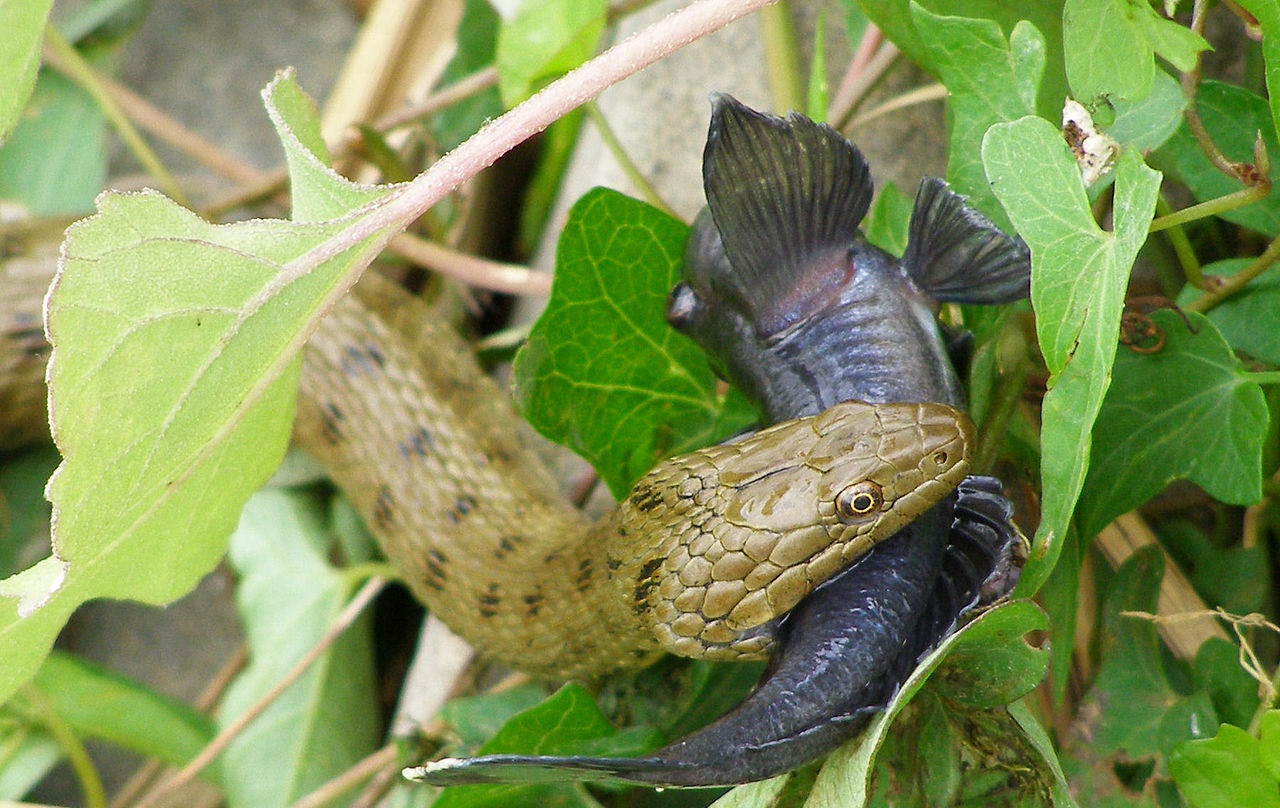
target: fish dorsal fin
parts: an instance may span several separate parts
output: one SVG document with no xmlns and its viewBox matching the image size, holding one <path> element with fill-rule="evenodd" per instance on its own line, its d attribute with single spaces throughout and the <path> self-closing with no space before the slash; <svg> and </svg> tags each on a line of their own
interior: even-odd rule
<svg viewBox="0 0 1280 808">
<path fill-rule="evenodd" d="M 1030 255 L 1025 243 L 1007 235 L 981 213 L 965 204 L 965 198 L 951 190 L 945 180 L 927 177 L 921 182 L 909 226 L 909 241 L 902 263 L 914 282 L 926 293 L 935 299 L 948 302 L 990 304 L 1011 302 L 1029 295 Z"/>
<path fill-rule="evenodd" d="M 715 291 L 737 304 L 754 324 L 760 337 L 775 334 L 821 305 L 845 279 L 850 269 L 848 254 L 872 197 L 872 182 L 865 159 L 855 147 L 833 129 L 794 113 L 785 119 L 752 110 L 726 94 L 713 95 L 713 111 L 703 164 L 704 185 L 711 213 L 734 271 Z"/>
</svg>

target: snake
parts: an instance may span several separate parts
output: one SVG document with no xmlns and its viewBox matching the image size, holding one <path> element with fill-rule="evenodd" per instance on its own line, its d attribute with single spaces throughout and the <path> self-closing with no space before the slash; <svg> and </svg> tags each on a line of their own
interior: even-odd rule
<svg viewBox="0 0 1280 808">
<path fill-rule="evenodd" d="M 765 659 L 775 645 L 779 620 L 816 587 L 951 493 L 966 475 L 973 443 L 972 426 L 966 415 L 943 403 L 871 404 L 852 401 L 733 440 L 659 462 L 610 512 L 592 522 L 562 496 L 523 430 L 507 393 L 483 372 L 465 339 L 436 320 L 422 301 L 371 272 L 324 319 L 305 349 L 294 435 L 297 444 L 318 459 L 359 512 L 406 586 L 436 615 L 490 660 L 545 678 L 587 678 L 648 663 L 663 652 L 713 660 Z M 0 270 L 0 405 L 7 408 L 0 445 L 12 445 L 48 435 L 41 384 L 48 347 L 43 340 L 41 309 L 53 262 L 23 255 L 22 230 L 12 230 Z"/>
</svg>

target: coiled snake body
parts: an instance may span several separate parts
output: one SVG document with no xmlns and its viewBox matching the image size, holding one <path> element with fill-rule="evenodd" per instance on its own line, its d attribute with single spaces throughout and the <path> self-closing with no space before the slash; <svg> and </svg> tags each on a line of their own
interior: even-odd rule
<svg viewBox="0 0 1280 808">
<path fill-rule="evenodd" d="M 661 463 L 607 517 L 592 525 L 560 496 L 514 426 L 516 417 L 503 392 L 483 374 L 459 337 L 429 321 L 424 305 L 373 276 L 326 318 L 306 351 L 295 436 L 320 459 L 357 507 L 412 590 L 441 618 L 488 657 L 545 677 L 586 676 L 647 661 L 661 650 L 716 659 L 759 658 L 771 648 L 777 618 L 823 580 L 949 493 L 966 473 L 971 440 L 967 419 L 944 405 L 848 405 Z M 7 417 L 9 443 L 37 432 L 44 417 L 40 386 L 43 358 L 39 311 L 48 275 L 17 260 L 0 267 L 0 404 L 27 410 Z"/>
</svg>

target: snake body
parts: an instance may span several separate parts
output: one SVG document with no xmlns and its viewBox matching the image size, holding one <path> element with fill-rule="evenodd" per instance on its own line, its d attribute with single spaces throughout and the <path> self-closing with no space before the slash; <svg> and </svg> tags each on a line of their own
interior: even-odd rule
<svg viewBox="0 0 1280 808">
<path fill-rule="evenodd" d="M 754 399 L 774 421 L 810 416 L 839 401 L 939 401 L 962 407 L 961 386 L 931 308 L 934 298 L 999 303 L 1025 295 L 1030 266 L 1025 247 L 1006 236 L 937 180 L 926 180 L 915 203 L 907 252 L 901 262 L 865 242 L 856 232 L 872 196 L 869 170 L 859 150 L 832 129 L 795 114 L 785 119 L 754 112 L 725 95 L 716 97 L 703 168 L 709 210 L 699 217 L 690 236 L 682 281 L 672 292 L 667 318 L 701 345 L 718 370 Z M 668 786 L 728 785 L 771 777 L 811 762 L 854 735 L 891 699 L 921 657 L 951 630 L 962 612 L 974 605 L 988 580 L 997 581 L 1024 539 L 1010 520 L 1012 510 L 994 478 L 974 477 L 807 596 L 786 616 L 769 666 L 756 688 L 738 707 L 696 732 L 640 758 L 608 758 L 498 755 L 431 762 L 409 774 L 437 785 L 538 780 L 610 780 Z"/>
<path fill-rule="evenodd" d="M 509 397 L 484 375 L 460 336 L 433 322 L 425 306 L 386 281 L 370 276 L 326 318 L 307 347 L 294 437 L 321 461 L 364 517 L 385 553 L 417 596 L 486 657 L 546 677 L 584 677 L 649 661 L 660 651 L 717 659 L 758 659 L 772 650 L 778 618 L 821 582 L 947 494 L 965 475 L 971 441 L 967 418 L 944 406 L 851 404 L 659 464 L 610 514 L 592 524 L 564 499 L 518 429 Z M 41 383 L 46 352 L 39 315 L 52 264 L 9 260 L 0 269 L 0 400 L 12 408 L 3 421 L 10 446 L 40 433 L 45 417 Z"/>
</svg>

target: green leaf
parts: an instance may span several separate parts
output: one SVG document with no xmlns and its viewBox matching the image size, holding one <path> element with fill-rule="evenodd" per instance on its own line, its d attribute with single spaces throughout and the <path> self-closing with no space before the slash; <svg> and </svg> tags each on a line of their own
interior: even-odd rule
<svg viewBox="0 0 1280 808">
<path fill-rule="evenodd" d="M 1280 267 L 1273 267 L 1245 285 L 1243 290 L 1214 306 L 1207 314 L 1208 318 L 1233 348 L 1274 366 L 1280 366 Z M 1245 258 L 1224 260 L 1203 267 L 1204 274 L 1229 277 L 1252 263 L 1254 259 Z M 1181 307 L 1202 296 L 1202 292 L 1188 284 L 1178 296 L 1177 301 Z"/>
<path fill-rule="evenodd" d="M 595 189 L 582 197 L 570 212 L 557 249 L 557 270 L 549 302 L 514 363 L 516 397 L 528 421 L 548 438 L 567 445 L 592 463 L 616 497 L 624 496 L 634 482 L 663 457 L 707 445 L 749 425 L 754 419 L 740 395 L 722 396 L 715 391 L 716 380 L 695 344 L 669 327 L 663 318 L 666 296 L 677 281 L 687 227 L 653 208 L 609 189 Z"/>
<path fill-rule="evenodd" d="M 1210 49 L 1209 44 L 1198 34 L 1175 21 L 1161 16 L 1146 0 L 1126 0 L 1133 11 L 1137 23 L 1148 45 L 1156 54 L 1170 63 L 1180 72 L 1190 71 L 1195 65 L 1199 53 Z"/>
<path fill-rule="evenodd" d="M 488 0 L 465 0 L 463 15 L 456 33 L 456 52 L 441 77 L 438 87 L 443 88 L 494 63 L 501 19 Z M 439 149 L 443 152 L 451 149 L 480 129 L 484 122 L 501 114 L 503 110 L 502 100 L 497 87 L 479 92 L 450 106 L 431 118 L 431 127 Z"/>
<path fill-rule="evenodd" d="M 106 124 L 104 115 L 91 97 L 62 76 L 47 71 L 41 73 L 23 116 L 0 152 L 0 197 L 20 202 L 30 215 L 38 217 L 62 214 L 82 214 L 93 209 L 93 200 L 106 183 L 107 163 Z"/>
<path fill-rule="evenodd" d="M 348 579 L 326 561 L 332 541 L 318 517 L 319 503 L 314 498 L 278 489 L 266 489 L 250 499 L 230 543 L 229 561 L 240 577 L 236 593 L 237 607 L 246 630 L 250 664 L 229 688 L 218 714 L 225 727 L 270 689 L 323 637 L 349 597 Z M 294 683 L 230 744 L 218 761 L 229 806 L 285 806 L 352 766 L 376 747 L 380 730 L 373 680 L 373 656 L 368 619 L 353 625 Z"/>
<path fill-rule="evenodd" d="M 1280 135 L 1280 6 L 1270 0 L 1239 0 L 1240 4 L 1254 16 L 1263 32 L 1261 47 L 1265 61 L 1265 78 L 1273 121 L 1273 134 Z"/>
<path fill-rule="evenodd" d="M 913 207 L 913 199 L 898 189 L 891 181 L 880 188 L 863 224 L 865 236 L 870 243 L 899 258 L 905 251 L 908 238 L 909 221 Z"/>
<path fill-rule="evenodd" d="M 927 0 L 923 4 L 933 15 L 992 21 L 1002 31 L 1001 38 L 1012 32 L 1019 23 L 1025 21 L 1043 36 L 1045 60 L 1044 75 L 1039 81 L 1035 112 L 1052 119 L 1060 115 L 1067 88 L 1063 59 L 1062 30 L 1062 14 L 1063 0 L 1022 0 L 1014 4 L 1003 0 Z M 938 76 L 936 42 L 932 34 L 919 28 L 911 6 L 912 0 L 861 0 L 860 5 L 868 17 L 913 61 Z M 1002 94 L 1013 93 L 1015 85 L 1011 84 L 997 90 Z"/>
<path fill-rule="evenodd" d="M 1215 711 L 1224 722 L 1247 726 L 1257 709 L 1260 699 L 1256 680 L 1241 666 L 1240 649 L 1235 643 L 1219 637 L 1211 637 L 1204 642 L 1197 651 L 1193 670 L 1195 687 L 1207 693 L 1212 700 Z"/>
<path fill-rule="evenodd" d="M 34 682 L 57 713 L 79 736 L 100 739 L 174 766 L 182 766 L 191 760 L 214 736 L 214 722 L 183 703 L 157 693 L 138 683 L 66 653 L 53 652 L 37 674 Z"/>
<path fill-rule="evenodd" d="M 577 684 L 568 684 L 547 699 L 511 717 L 495 735 L 479 749 L 481 754 L 509 753 L 547 755 L 631 756 L 650 752 L 661 742 L 656 732 L 644 727 L 620 731 L 610 723 L 587 692 Z M 432 804 L 433 808 L 475 808 L 482 806 L 536 805 L 596 806 L 580 786 L 563 784 L 532 784 L 528 785 L 480 785 L 449 788 Z"/>
<path fill-rule="evenodd" d="M 1258 741 L 1243 730 L 1229 724 L 1223 724 L 1214 738 L 1188 741 L 1175 748 L 1170 761 L 1170 770 L 1182 794 L 1191 808 L 1233 808 L 1246 805 L 1252 808 L 1280 808 L 1280 781 L 1264 762 Z"/>
<path fill-rule="evenodd" d="M 1150 94 L 1138 101 L 1115 101 L 1114 106 L 1116 117 L 1112 124 L 1106 128 L 1106 133 L 1122 145 L 1127 145 L 1143 153 L 1160 147 L 1176 132 L 1182 123 L 1186 100 L 1177 81 L 1162 71 L 1157 70 Z"/>
<path fill-rule="evenodd" d="M 440 709 L 439 718 L 449 724 L 467 754 L 472 754 L 497 733 L 508 720 L 518 713 L 533 708 L 547 698 L 544 688 L 533 682 L 497 693 L 488 693 L 451 699 Z"/>
<path fill-rule="evenodd" d="M 757 782 L 736 787 L 712 803 L 710 808 L 773 808 L 779 804 L 777 800 L 786 786 L 790 775 L 788 774 Z"/>
<path fill-rule="evenodd" d="M 1155 71 L 1154 54 L 1146 38 L 1136 5 L 1126 0 L 1066 0 L 1063 12 L 1063 39 L 1067 75 L 1073 97 L 1088 106 L 1114 98 L 1137 101 L 1145 97 L 1150 91 Z"/>
<path fill-rule="evenodd" d="M 1262 132 L 1265 147 L 1270 155 L 1280 155 L 1274 121 L 1266 100 L 1238 86 L 1212 81 L 1204 81 L 1197 95 L 1197 107 L 1205 127 L 1214 142 L 1227 158 L 1234 161 L 1252 163 L 1256 132 Z M 1152 156 L 1152 165 L 1169 173 L 1188 187 L 1198 201 L 1206 201 L 1241 190 L 1240 183 L 1222 174 L 1208 160 L 1185 124 Z M 1280 195 L 1273 190 L 1269 196 L 1258 202 L 1219 214 L 1222 219 L 1250 228 L 1270 237 L 1280 236 Z M 1280 160 L 1273 160 L 1271 179 L 1280 188 Z"/>
<path fill-rule="evenodd" d="M 47 18 L 52 4 L 52 0 L 0 0 L 0 29 L 6 33 L 0 39 L 0 82 L 6 89 L 0 96 L 0 143 L 4 143 L 15 126 L 32 91 L 40 63 L 40 47 Z"/>
<path fill-rule="evenodd" d="M 1092 460 L 1078 506 L 1081 534 L 1091 537 L 1117 516 L 1141 504 L 1176 479 L 1189 478 L 1216 499 L 1234 504 L 1252 504 L 1261 498 L 1263 445 L 1268 417 L 1262 389 L 1249 378 L 1225 341 L 1205 316 L 1187 313 L 1191 331 L 1176 312 L 1165 310 L 1152 313 L 1151 322 L 1164 334 L 1164 348 L 1149 354 L 1121 349 L 1114 366 L 1114 378 L 1093 430 Z"/>
<path fill-rule="evenodd" d="M 912 20 L 917 31 L 930 42 L 933 68 L 948 91 L 949 153 L 947 175 L 955 190 L 969 197 L 969 203 L 1008 230 L 1009 219 L 995 200 L 982 165 L 981 149 L 984 135 L 993 124 L 1015 120 L 1035 111 L 1036 96 L 1045 67 L 1045 40 L 1031 23 L 1018 22 L 1007 41 L 998 24 L 989 20 L 937 16 L 912 2 Z"/>
<path fill-rule="evenodd" d="M 1273 777 L 1280 778 L 1280 710 L 1272 709 L 1263 714 L 1258 725 L 1258 732 L 1259 746 L 1263 764 Z"/>
<path fill-rule="evenodd" d="M 6 726 L 0 734 L 0 800 L 19 800 L 26 796 L 63 758 L 59 745 L 48 732 L 10 718 L 0 709 L 0 721 Z"/>
<path fill-rule="evenodd" d="M 1037 591 L 1056 561 L 1089 466 L 1089 436 L 1111 378 L 1124 294 L 1131 265 L 1148 232 L 1160 179 L 1130 147 L 1122 151 L 1115 171 L 1114 232 L 1105 232 L 1094 222 L 1077 167 L 1056 126 L 1042 119 L 1030 118 L 994 126 L 984 139 L 983 156 L 992 186 L 1032 253 L 1032 301 L 1036 314 L 1038 339 L 1051 376 L 1043 407 L 1042 458 L 1043 512 L 1032 555 L 1017 589 L 1020 594 Z"/>
<path fill-rule="evenodd" d="M 1127 787 L 1139 793 L 1164 780 L 1168 756 L 1179 743 L 1216 728 L 1218 720 L 1207 693 L 1199 691 L 1186 695 L 1171 682 L 1171 671 L 1178 670 L 1162 647 L 1155 625 L 1149 620 L 1127 612 L 1155 613 L 1164 565 L 1163 554 L 1156 545 L 1139 549 L 1118 569 L 1104 599 L 1099 637 L 1099 669 L 1078 710 L 1079 718 L 1063 750 L 1073 764 L 1073 784 L 1082 802 L 1091 805 L 1118 785 L 1117 765 L 1132 764 L 1136 773 Z"/>
<path fill-rule="evenodd" d="M 1199 52 L 1209 47 L 1203 38 L 1174 21 L 1161 17 L 1146 0 L 1067 0 L 1063 12 L 1063 37 L 1067 74 L 1073 96 L 1088 107 L 1117 100 L 1139 101 L 1147 96 L 1157 73 L 1154 57 L 1157 53 L 1181 71 L 1190 70 Z"/>
<path fill-rule="evenodd" d="M 0 518 L 0 577 L 14 573 L 23 552 L 28 549 L 28 542 L 39 540 L 40 532 L 48 530 L 49 508 L 43 494 L 45 484 L 60 459 L 51 447 L 38 447 L 6 458 L 0 468 L 0 501 L 4 516 Z"/>
<path fill-rule="evenodd" d="M 324 301 L 350 282 L 391 234 L 384 231 L 326 261 L 308 257 L 311 251 L 355 222 L 341 218 L 305 224 L 263 219 L 215 227 L 154 192 L 102 195 L 98 214 L 69 229 L 60 270 L 47 304 L 47 326 L 54 348 L 48 371 L 54 436 L 64 459 L 47 490 L 54 507 L 53 555 L 0 583 L 0 643 L 6 650 L 6 664 L 0 671 L 0 701 L 35 671 L 64 621 L 78 604 L 95 597 L 125 598 L 165 604 L 190 590 L 218 561 L 244 502 L 278 465 L 288 441 L 302 337 L 322 315 Z M 364 196 L 364 192 L 298 157 L 301 142 L 289 135 L 290 163 L 299 173 L 293 188 L 306 212 L 340 210 L 334 200 Z M 292 84 L 287 74 L 272 86 Z"/>
<path fill-rule="evenodd" d="M 994 607 L 945 640 L 939 648 L 923 659 L 885 710 L 875 718 L 861 736 L 832 753 L 817 778 L 807 807 L 858 808 L 868 805 L 877 757 L 890 734 L 900 737 L 904 731 L 897 718 L 932 677 L 938 679 L 929 691 L 948 701 L 964 685 L 976 685 L 989 697 L 997 693 L 1018 698 L 1042 678 L 1048 658 L 1048 648 L 1034 648 L 1023 640 L 1024 635 L 1047 628 L 1045 617 L 1038 607 L 1028 601 L 1014 601 Z M 955 736 L 968 746 L 1016 749 L 1027 746 L 1022 740 L 1010 744 L 1003 709 L 996 711 L 974 710 L 949 702 L 952 718 L 963 725 L 964 731 Z M 1051 775 L 1041 770 L 1043 762 L 1037 753 L 1028 759 L 1014 753 L 1029 778 L 1051 780 Z M 1010 663 L 1007 667 L 997 664 L 966 672 L 961 669 L 979 657 L 1002 655 L 1009 646 L 1018 646 L 1004 659 Z"/>
<path fill-rule="evenodd" d="M 510 107 L 530 96 L 544 84 L 583 63 L 593 55 L 606 21 L 607 0 L 543 0 L 542 2 L 522 4 L 514 17 L 501 26 L 498 37 L 496 52 L 496 65 L 499 75 L 499 86 L 504 103 Z"/>
</svg>

